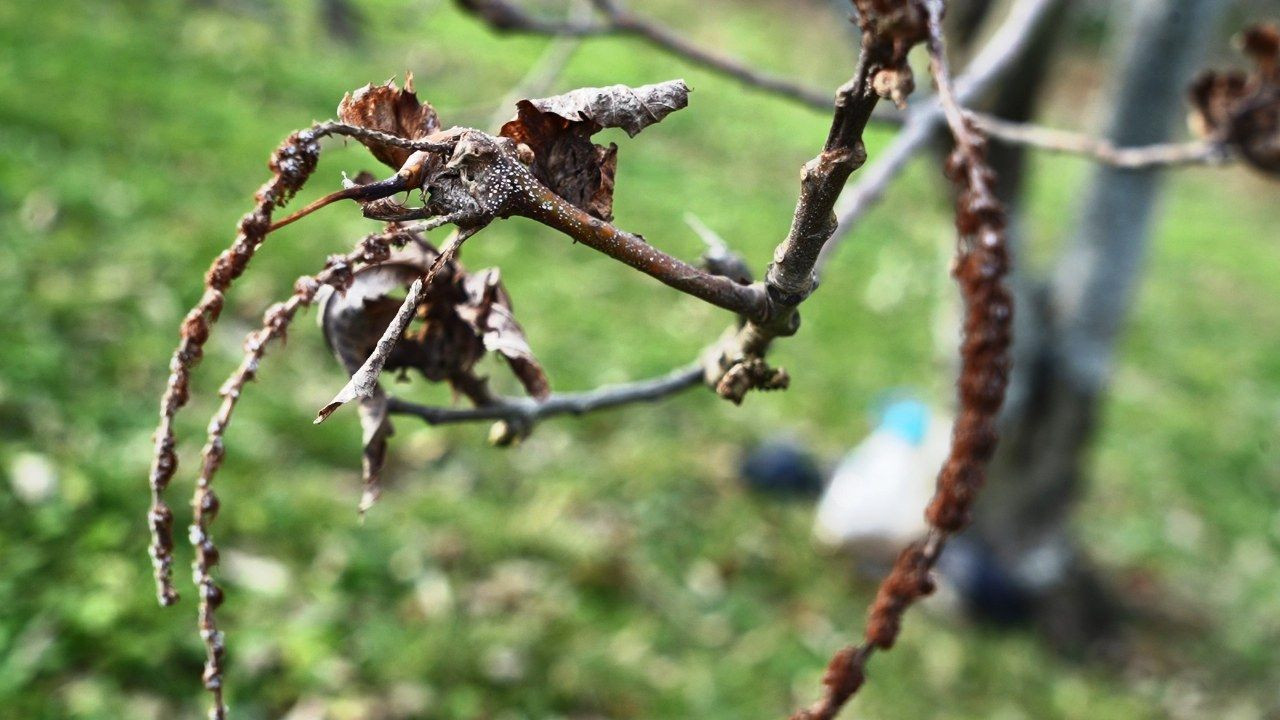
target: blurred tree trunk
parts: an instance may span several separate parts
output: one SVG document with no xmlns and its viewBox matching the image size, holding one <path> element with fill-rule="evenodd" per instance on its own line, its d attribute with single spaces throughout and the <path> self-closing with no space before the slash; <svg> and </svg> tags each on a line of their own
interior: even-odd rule
<svg viewBox="0 0 1280 720">
<path fill-rule="evenodd" d="M 954 2 L 948 2 L 944 19 L 944 31 L 952 50 L 961 50 L 967 54 L 971 53 L 973 39 L 992 15 L 995 7 L 1002 4 L 996 0 L 961 0 Z"/>
<path fill-rule="evenodd" d="M 992 468 L 990 487 L 980 504 L 973 531 L 1041 601 L 1039 614 L 1051 636 L 1074 645 L 1106 634 L 1111 615 L 1087 566 L 1069 538 L 1067 523 L 1083 484 L 1083 466 L 1112 364 L 1115 342 L 1128 314 L 1148 240 L 1161 179 L 1159 171 L 1131 171 L 1099 166 L 1088 181 L 1080 221 L 1047 281 L 1037 282 L 1023 273 L 1014 281 L 1021 301 L 1014 354 L 1016 366 L 1004 415 L 1001 447 Z M 1182 97 L 1225 5 L 1221 0 L 1135 0 L 1119 37 L 1121 49 L 1113 65 L 1118 73 L 1107 136 L 1119 146 L 1167 142 L 1182 117 Z M 1002 188 L 1018 187 L 1022 160 L 999 157 L 1011 151 L 997 150 Z"/>
</svg>

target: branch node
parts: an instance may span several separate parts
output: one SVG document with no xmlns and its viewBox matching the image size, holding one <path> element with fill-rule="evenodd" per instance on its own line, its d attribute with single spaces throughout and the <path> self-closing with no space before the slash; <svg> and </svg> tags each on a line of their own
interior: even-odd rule
<svg viewBox="0 0 1280 720">
<path fill-rule="evenodd" d="M 514 414 L 512 416 L 496 421 L 490 428 L 488 436 L 489 443 L 496 447 L 509 447 L 520 444 L 531 435 L 535 425 L 532 419 L 526 416 Z"/>
<path fill-rule="evenodd" d="M 788 282 L 778 263 L 771 263 L 766 273 L 765 286 L 768 297 L 773 305 L 788 308 L 794 308 L 806 300 L 819 286 L 819 278 L 816 272 L 810 272 L 807 281 L 797 284 Z M 797 313 L 783 313 L 794 317 L 788 317 L 785 325 L 779 329 L 779 335 L 793 335 L 799 326 L 799 318 Z"/>
<path fill-rule="evenodd" d="M 719 396 L 732 402 L 736 405 L 740 405 L 748 392 L 753 389 L 766 391 L 787 389 L 791 380 L 785 369 L 770 367 L 762 357 L 743 357 L 734 361 L 716 384 L 715 391 Z"/>
</svg>

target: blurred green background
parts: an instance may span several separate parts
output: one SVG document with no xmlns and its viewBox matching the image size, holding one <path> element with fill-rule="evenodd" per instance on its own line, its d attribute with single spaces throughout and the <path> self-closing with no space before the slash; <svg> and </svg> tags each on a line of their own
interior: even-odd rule
<svg viewBox="0 0 1280 720">
<path fill-rule="evenodd" d="M 267 358 L 230 431 L 215 535 L 224 549 L 230 702 L 235 718 L 778 717 L 814 695 L 827 656 L 858 631 L 873 587 L 854 578 L 848 558 L 819 554 L 809 538 L 810 506 L 749 496 L 733 476 L 740 449 L 764 437 L 797 436 L 832 460 L 868 431 L 868 409 L 885 388 L 915 386 L 944 406 L 950 396 L 952 348 L 936 346 L 935 317 L 955 299 L 946 271 L 952 237 L 946 190 L 934 161 L 915 164 L 838 254 L 796 337 L 778 345 L 775 358 L 794 375 L 789 392 L 754 395 L 739 409 L 696 391 L 660 404 L 546 423 L 520 448 L 490 449 L 483 425 L 432 430 L 399 420 L 383 503 L 358 523 L 359 428 L 353 411 L 313 428 L 309 419 L 344 381 L 308 314 Z M 157 403 L 180 317 L 201 293 L 201 275 L 266 177 L 265 158 L 287 132 L 331 115 L 344 91 L 411 70 L 446 124 L 484 125 L 548 45 L 545 39 L 496 37 L 443 1 L 360 2 L 362 41 L 334 39 L 315 2 L 7 1 L 0 5 L 0 484 L 0 716 L 7 718 L 198 718 L 205 707 L 191 589 L 175 609 L 156 607 L 146 552 L 146 474 Z M 1046 650 L 1031 634 L 989 631 L 927 608 L 910 616 L 899 648 L 878 658 L 851 715 L 870 718 L 1260 718 L 1280 705 L 1280 205 L 1276 187 L 1240 169 L 1186 169 L 1171 176 L 1136 313 L 1125 340 L 1078 524 L 1087 545 L 1120 586 L 1177 626 L 1146 629 L 1116 663 L 1073 663 Z M 686 78 L 694 90 L 689 108 L 620 147 L 616 221 L 682 258 L 702 251 L 681 213 L 692 211 L 761 268 L 791 219 L 798 170 L 826 134 L 826 118 L 707 74 L 625 39 L 585 42 L 553 89 Z M 500 266 L 531 342 L 559 389 L 576 389 L 658 373 L 687 360 L 726 325 L 726 316 L 526 221 L 495 225 L 466 247 L 468 267 Z M 331 208 L 272 237 L 232 292 L 179 425 L 183 463 L 170 493 L 181 529 L 203 427 L 219 383 L 240 359 L 239 342 L 269 304 L 373 226 L 349 208 Z M 850 36 L 824 3 L 661 1 L 644 8 L 713 46 L 833 88 L 853 63 Z M 1029 214 L 1035 251 L 1047 251 L 1070 232 L 1085 162 L 1036 156 Z M 1072 49 L 1048 115 L 1063 125 L 1091 129 L 1103 67 L 1095 38 Z M 341 172 L 376 168 L 363 148 L 332 145 L 303 199 L 337 188 Z M 872 156 L 892 134 L 882 128 L 868 138 Z M 420 398 L 448 401 L 441 388 L 414 388 Z M 188 550 L 181 544 L 178 579 L 186 586 Z"/>
</svg>

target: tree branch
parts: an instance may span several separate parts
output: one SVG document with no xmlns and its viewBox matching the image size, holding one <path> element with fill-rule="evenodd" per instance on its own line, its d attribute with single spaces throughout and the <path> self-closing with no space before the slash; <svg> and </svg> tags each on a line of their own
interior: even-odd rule
<svg viewBox="0 0 1280 720">
<path fill-rule="evenodd" d="M 898 175 L 915 153 L 927 145 L 946 118 L 938 98 L 933 97 L 912 108 L 908 113 L 902 129 L 862 174 L 859 181 L 845 195 L 836 211 L 839 218 L 839 225 L 832 240 L 824 249 L 819 264 L 819 270 L 868 209 L 877 201 L 889 183 Z M 1001 76 L 1021 54 L 1038 27 L 1049 15 L 1054 6 L 1064 0 L 1017 0 L 1001 25 L 965 69 L 964 74 L 955 80 L 955 96 L 960 105 L 967 105 L 977 98 Z"/>
<path fill-rule="evenodd" d="M 270 157 L 272 177 L 257 190 L 253 208 L 238 222 L 236 240 L 214 260 L 205 276 L 205 290 L 197 304 L 186 314 L 180 327 L 180 341 L 169 362 L 170 373 L 160 404 L 158 425 L 153 437 L 154 447 L 149 476 L 151 503 L 148 513 L 151 542 L 149 548 L 159 603 L 164 607 L 176 603 L 179 597 L 172 581 L 173 549 L 173 513 L 164 500 L 163 495 L 178 467 L 174 426 L 176 415 L 189 401 L 191 374 L 203 355 L 203 348 L 224 304 L 225 293 L 246 268 L 268 233 L 274 209 L 285 205 L 303 186 L 316 167 L 320 151 L 319 139 L 327 132 L 318 125 L 289 135 Z"/>
<path fill-rule="evenodd" d="M 208 439 L 202 451 L 201 468 L 192 502 L 194 514 L 189 538 L 195 548 L 194 579 L 199 591 L 199 628 L 207 654 L 202 683 L 212 694 L 214 705 L 209 716 L 217 720 L 224 720 L 226 713 L 223 697 L 223 662 L 225 658 L 225 641 L 216 621 L 216 610 L 222 604 L 223 593 L 213 576 L 213 570 L 219 561 L 219 553 L 213 539 L 211 527 L 221 505 L 213 487 L 213 481 L 225 458 L 224 435 L 247 383 L 254 379 L 270 342 L 284 337 L 290 323 L 299 310 L 312 304 L 321 286 L 327 285 L 342 291 L 350 284 L 352 265 L 378 263 L 387 258 L 393 245 L 401 245 L 412 236 L 398 227 L 364 237 L 350 254 L 331 256 L 319 274 L 298 278 L 291 297 L 270 307 L 264 315 L 261 328 L 250 333 L 245 340 L 243 361 L 218 391 L 222 401 L 208 426 Z"/>
<path fill-rule="evenodd" d="M 742 285 L 728 278 L 703 271 L 650 245 L 640 236 L 624 231 L 609 223 L 594 217 L 571 204 L 530 176 L 521 200 L 511 212 L 534 220 L 563 233 L 576 241 L 612 257 L 678 290 L 745 317 L 763 319 L 768 314 L 768 306 L 763 287 L 759 285 Z"/>
<path fill-rule="evenodd" d="M 828 111 L 833 107 L 830 93 L 751 67 L 742 61 L 713 51 L 689 41 L 662 24 L 635 14 L 611 0 L 592 0 L 603 18 L 587 20 L 572 18 L 561 20 L 544 18 L 530 13 L 520 6 L 505 0 L 456 0 L 460 8 L 484 21 L 497 31 L 580 37 L 608 35 L 625 35 L 635 37 L 655 47 L 682 58 L 696 65 L 733 78 L 750 87 L 754 87 L 818 110 Z"/>
<path fill-rule="evenodd" d="M 678 368 L 663 376 L 623 384 L 601 387 L 585 392 L 553 394 L 542 401 L 524 397 L 490 396 L 473 408 L 451 408 L 427 406 L 392 396 L 388 400 L 388 409 L 391 414 L 416 416 L 430 425 L 438 425 L 495 420 L 506 425 L 495 426 L 493 439 L 496 444 L 505 444 L 515 437 L 524 437 L 540 420 L 561 415 L 579 415 L 633 403 L 655 401 L 702 384 L 703 368 L 697 363 Z"/>
<path fill-rule="evenodd" d="M 786 387 L 786 372 L 769 368 L 763 358 L 774 337 L 793 335 L 799 327 L 797 308 L 817 285 L 814 271 L 819 255 L 837 227 L 833 209 L 847 178 L 867 159 L 861 138 L 880 96 L 873 88 L 873 77 L 905 72 L 905 52 L 911 45 L 878 32 L 864 12 L 862 48 L 854 77 L 837 91 L 831 128 L 821 153 L 802 168 L 800 191 L 788 236 L 776 247 L 764 283 L 769 305 L 764 318 L 752 318 L 707 353 L 709 379 L 718 367 L 717 394 L 739 404 L 748 390 Z"/>
<path fill-rule="evenodd" d="M 831 109 L 829 95 L 791 80 L 756 70 L 742 61 L 719 54 L 695 44 L 655 20 L 639 16 L 609 0 L 592 0 L 604 16 L 603 22 L 579 18 L 561 21 L 542 18 L 504 0 L 458 0 L 459 6 L 501 31 L 576 37 L 618 34 L 636 35 L 658 49 L 777 96 L 816 109 Z M 1221 145 L 1199 142 L 1162 144 L 1149 147 L 1118 148 L 1100 138 L 1027 124 L 1010 123 L 987 113 L 972 112 L 975 122 L 988 136 L 1006 142 L 1053 152 L 1084 156 L 1096 162 L 1126 169 L 1188 165 L 1219 165 L 1231 162 L 1232 157 Z M 917 126 L 901 133 L 841 205 L 839 239 L 847 232 L 843 226 L 854 222 L 873 204 L 914 153 L 927 144 L 941 118 L 937 113 L 937 98 L 926 97 L 906 115 L 876 112 L 872 120 Z M 1059 0 L 1047 0 L 1044 9 L 1036 8 L 1017 19 L 1012 12 L 1010 20 L 1032 21 L 1024 34 L 998 31 L 985 48 L 986 55 L 980 54 L 957 82 L 961 104 L 968 105 L 998 78 L 1021 51 L 1039 21 Z"/>
<path fill-rule="evenodd" d="M 825 691 L 817 703 L 792 715 L 794 720 L 831 720 L 864 682 L 866 664 L 876 650 L 887 650 L 896 644 L 904 614 L 912 604 L 935 590 L 931 573 L 949 537 L 968 523 L 971 505 L 984 480 L 985 468 L 996 448 L 995 422 L 1007 384 L 1011 338 L 1012 298 L 1002 283 L 1009 265 L 1004 240 L 1004 212 L 994 192 L 994 174 L 984 161 L 985 140 L 965 115 L 953 89 L 946 62 L 942 31 L 943 0 L 916 0 L 927 10 L 930 69 L 938 89 L 939 106 L 956 143 L 948 165 L 948 172 L 960 189 L 956 205 L 956 224 L 959 235 L 955 275 L 961 289 L 966 309 L 959 390 L 960 407 L 954 423 L 951 448 L 937 480 L 937 489 L 925 514 L 931 528 L 923 538 L 905 547 L 878 590 L 868 616 L 863 640 L 834 654 L 823 680 Z"/>
<path fill-rule="evenodd" d="M 1224 144 L 1207 141 L 1198 141 L 1129 147 L 1118 147 L 1107 139 L 1029 124 L 1009 122 L 984 113 L 968 112 L 969 116 L 977 127 L 992 138 L 1004 142 L 1032 147 L 1050 152 L 1080 155 L 1105 165 L 1129 170 L 1190 165 L 1222 165 L 1230 163 L 1233 158 Z"/>
</svg>

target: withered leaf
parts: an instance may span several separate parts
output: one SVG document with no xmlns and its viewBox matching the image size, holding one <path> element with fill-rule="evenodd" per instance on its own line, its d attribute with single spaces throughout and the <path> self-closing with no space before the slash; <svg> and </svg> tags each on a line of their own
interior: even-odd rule
<svg viewBox="0 0 1280 720">
<path fill-rule="evenodd" d="M 1192 106 L 1190 124 L 1194 132 L 1205 137 L 1212 136 L 1224 131 L 1230 124 L 1233 111 L 1248 93 L 1248 79 L 1243 71 L 1207 71 L 1202 73 L 1194 80 L 1190 90 L 1190 99 Z"/>
<path fill-rule="evenodd" d="M 389 437 L 395 433 L 388 416 L 388 402 L 386 392 L 379 386 L 369 398 L 361 398 L 357 409 L 362 430 L 362 478 L 364 487 L 358 509 L 361 515 L 375 504 L 381 495 L 382 470 L 385 462 Z"/>
<path fill-rule="evenodd" d="M 548 98 L 519 101 L 518 106 L 527 103 L 542 113 L 551 113 L 570 121 L 587 123 L 595 126 L 592 133 L 604 128 L 621 128 L 633 137 L 645 128 L 660 121 L 670 114 L 687 106 L 689 89 L 682 79 L 678 79 L 634 88 L 620 84 L 601 88 L 582 88 Z M 503 135 L 508 135 L 504 127 Z"/>
<path fill-rule="evenodd" d="M 1240 45 L 1244 54 L 1252 59 L 1258 66 L 1259 75 L 1273 83 L 1280 81 L 1280 25 L 1261 23 L 1244 30 L 1240 37 Z"/>
<path fill-rule="evenodd" d="M 345 123 L 414 140 L 425 138 L 440 129 L 439 117 L 429 103 L 419 101 L 414 91 L 412 73 L 407 73 L 405 89 L 400 89 L 392 79 L 381 85 L 370 84 L 344 96 L 338 107 L 338 116 Z M 409 149 L 361 140 L 376 158 L 394 169 L 400 169 L 411 153 Z"/>
<path fill-rule="evenodd" d="M 496 352 L 505 358 L 532 397 L 544 397 L 549 391 L 549 384 L 513 314 L 510 296 L 502 285 L 497 268 L 468 273 L 456 261 L 448 263 L 424 292 L 417 314 L 421 326 L 409 329 L 386 360 L 384 370 L 417 370 L 430 382 L 453 381 L 469 373 L 485 351 Z M 394 297 L 422 275 L 439 254 L 424 239 L 394 251 L 389 261 L 357 271 L 345 296 L 325 298 L 320 318 L 328 345 L 350 374 L 362 365 L 402 304 Z"/>
<path fill-rule="evenodd" d="M 1241 49 L 1255 62 L 1256 70 L 1247 74 L 1239 70 L 1202 73 L 1191 86 L 1190 98 L 1193 109 L 1190 121 L 1194 131 L 1234 147 L 1251 167 L 1272 175 L 1280 175 L 1280 27 L 1273 25 L 1258 25 L 1243 31 L 1240 41 Z"/>
<path fill-rule="evenodd" d="M 398 304 L 387 297 L 385 291 L 391 288 L 385 273 L 379 278 L 362 270 L 363 277 L 344 296 L 327 289 L 321 299 L 318 317 L 327 344 L 350 376 L 357 371 L 396 312 Z M 388 438 L 395 432 L 388 416 L 386 392 L 378 385 L 369 397 L 360 398 L 357 408 L 362 430 L 362 476 L 364 488 L 358 510 L 363 513 L 375 503 L 381 492 L 381 476 L 386 457 Z"/>
<path fill-rule="evenodd" d="M 349 289 L 341 299 L 327 298 L 321 316 L 325 336 L 332 350 L 350 374 L 362 365 L 402 305 L 401 294 L 425 273 L 438 256 L 438 251 L 420 238 L 415 242 L 394 251 L 388 261 L 357 270 Z M 466 302 L 467 296 L 460 284 L 465 275 L 457 262 L 448 262 L 438 273 L 429 287 L 424 288 L 415 313 L 420 327 L 407 329 L 385 360 L 384 370 L 415 369 L 431 382 L 447 381 L 457 374 L 469 371 L 484 352 L 483 342 L 474 330 L 459 318 L 457 306 Z"/>
<path fill-rule="evenodd" d="M 550 386 L 545 372 L 534 356 L 522 329 L 513 314 L 510 298 L 501 283 L 499 269 L 491 268 L 468 275 L 463 282 L 468 297 L 466 304 L 458 306 L 459 315 L 481 335 L 486 350 L 500 353 L 506 360 L 530 396 L 544 400 L 550 393 Z"/>
<path fill-rule="evenodd" d="M 422 289 L 416 312 L 420 327 L 406 329 L 386 359 L 383 370 L 416 370 L 430 382 L 449 382 L 466 396 L 475 381 L 472 369 L 486 350 L 502 355 L 529 394 L 540 399 L 549 395 L 549 383 L 512 312 L 510 299 L 495 268 L 469 274 L 454 260 L 445 264 L 429 286 Z M 349 376 L 358 372 L 400 310 L 403 301 L 396 297 L 421 279 L 440 253 L 420 236 L 404 247 L 395 250 L 387 261 L 357 270 L 346 293 L 327 291 L 320 299 L 319 321 L 327 344 Z M 360 505 L 361 513 L 377 501 L 388 438 L 394 433 L 387 412 L 388 397 L 374 375 L 370 392 L 358 394 L 363 441 L 363 465 L 364 491 Z"/>
<path fill-rule="evenodd" d="M 620 128 L 632 136 L 675 111 L 687 107 L 689 89 L 682 79 L 635 88 L 619 85 L 601 88 L 584 88 L 548 98 L 518 101 L 516 117 L 502 126 L 500 134 L 529 147 L 534 155 L 531 169 L 541 182 L 576 206 L 603 220 L 611 219 L 617 147 L 611 143 L 607 148 L 591 143 L 590 137 L 604 128 Z"/>
</svg>

